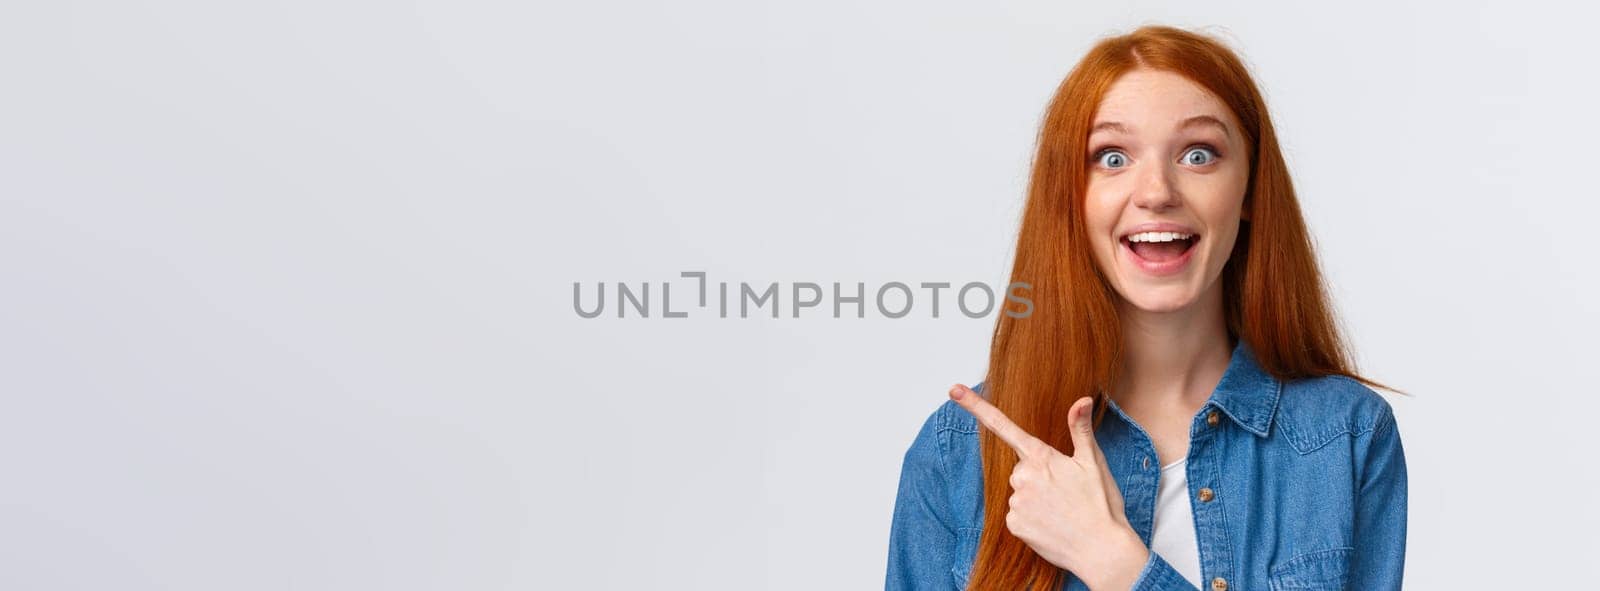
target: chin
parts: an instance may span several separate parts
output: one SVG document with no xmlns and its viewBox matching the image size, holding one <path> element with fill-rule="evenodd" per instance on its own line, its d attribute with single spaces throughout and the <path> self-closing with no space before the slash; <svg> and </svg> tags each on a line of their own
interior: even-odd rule
<svg viewBox="0 0 1600 591">
<path fill-rule="evenodd" d="M 1148 293 L 1124 294 L 1123 299 L 1129 306 L 1145 312 L 1156 313 L 1174 312 L 1187 308 L 1197 300 L 1191 293 Z"/>
</svg>

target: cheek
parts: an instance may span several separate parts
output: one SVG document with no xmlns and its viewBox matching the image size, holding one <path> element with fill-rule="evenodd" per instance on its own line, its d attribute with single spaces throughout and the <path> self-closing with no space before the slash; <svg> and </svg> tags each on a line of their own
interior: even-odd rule
<svg viewBox="0 0 1600 591">
<path fill-rule="evenodd" d="M 1246 179 L 1241 176 L 1219 174 L 1197 179 L 1187 190 L 1189 205 L 1197 215 L 1201 216 L 1209 227 L 1225 230 L 1229 223 L 1236 225 L 1242 209 L 1246 187 Z"/>
<path fill-rule="evenodd" d="M 1091 238 L 1109 234 L 1113 228 L 1120 210 L 1120 204 L 1113 198 L 1113 194 L 1102 186 L 1098 191 L 1092 184 L 1085 196 L 1085 212 L 1086 222 Z"/>
<path fill-rule="evenodd" d="M 1234 161 L 1229 174 L 1224 177 L 1229 180 L 1228 187 L 1225 191 L 1230 198 L 1228 202 L 1232 211 L 1237 212 L 1242 211 L 1242 206 L 1249 181 L 1249 166 L 1247 162 Z"/>
<path fill-rule="evenodd" d="M 1104 266 L 1106 259 L 1116 254 L 1106 238 L 1112 234 L 1121 211 L 1120 205 L 1106 193 L 1091 191 L 1086 195 L 1085 208 L 1085 228 L 1091 250 Z"/>
<path fill-rule="evenodd" d="M 1213 264 L 1218 265 L 1224 264 L 1232 251 L 1240 226 L 1240 218 L 1244 196 L 1244 183 L 1224 182 L 1217 185 L 1207 194 L 1206 198 L 1195 203 L 1196 213 L 1202 216 L 1214 239 L 1208 241 Z"/>
</svg>

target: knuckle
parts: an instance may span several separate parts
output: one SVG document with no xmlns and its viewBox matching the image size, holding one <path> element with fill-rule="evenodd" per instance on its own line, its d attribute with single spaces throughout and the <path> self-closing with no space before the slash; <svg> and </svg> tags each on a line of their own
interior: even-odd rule
<svg viewBox="0 0 1600 591">
<path fill-rule="evenodd" d="M 1028 448 L 1031 456 L 1036 457 L 1046 457 L 1048 452 L 1053 450 L 1041 440 L 1035 439 L 1028 444 Z"/>
</svg>

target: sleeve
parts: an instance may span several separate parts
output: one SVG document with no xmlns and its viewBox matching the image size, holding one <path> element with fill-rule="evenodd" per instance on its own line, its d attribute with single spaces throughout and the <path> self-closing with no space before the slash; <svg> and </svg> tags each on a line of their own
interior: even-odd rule
<svg viewBox="0 0 1600 591">
<path fill-rule="evenodd" d="M 1355 551 L 1350 569 L 1349 589 L 1401 590 L 1406 540 L 1407 514 L 1407 470 L 1402 443 L 1391 408 L 1386 405 L 1368 439 L 1358 467 L 1358 482 L 1353 529 L 1353 544 Z"/>
<path fill-rule="evenodd" d="M 1152 550 L 1144 567 L 1132 586 L 1130 591 L 1200 591 L 1177 571 L 1174 567 Z"/>
<path fill-rule="evenodd" d="M 939 440 L 939 422 L 940 412 L 936 410 L 925 422 L 903 458 L 889 538 L 889 547 L 885 587 L 886 591 L 940 589 L 955 589 L 955 582 L 952 573 L 956 539 L 948 493 L 948 480 L 943 453 Z"/>
</svg>

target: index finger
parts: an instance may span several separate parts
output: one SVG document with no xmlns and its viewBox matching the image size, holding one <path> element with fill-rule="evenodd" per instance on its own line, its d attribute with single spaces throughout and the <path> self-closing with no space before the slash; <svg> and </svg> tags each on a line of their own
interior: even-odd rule
<svg viewBox="0 0 1600 591">
<path fill-rule="evenodd" d="M 977 418 L 979 422 L 994 433 L 1024 459 L 1037 451 L 1041 446 L 1045 446 L 1044 442 L 1036 438 L 1011 421 L 1003 412 L 983 398 L 963 385 L 958 384 L 950 390 L 950 397 Z"/>
</svg>

